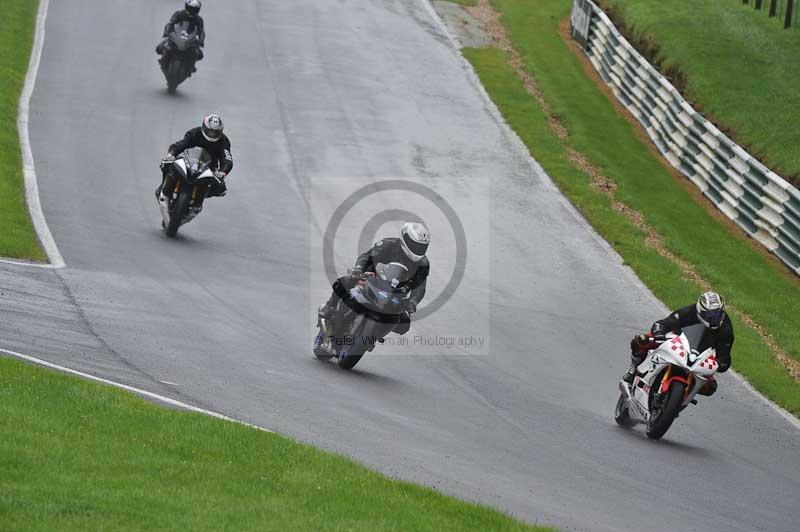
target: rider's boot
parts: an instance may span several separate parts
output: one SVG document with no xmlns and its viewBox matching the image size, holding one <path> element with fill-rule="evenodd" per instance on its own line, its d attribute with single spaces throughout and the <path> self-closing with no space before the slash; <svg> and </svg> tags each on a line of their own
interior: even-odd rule
<svg viewBox="0 0 800 532">
<path fill-rule="evenodd" d="M 713 395 L 717 391 L 718 385 L 716 380 L 713 376 L 708 378 L 708 381 L 696 392 L 700 395 L 709 396 Z"/>
<path fill-rule="evenodd" d="M 319 317 L 328 320 L 330 320 L 335 314 L 337 306 L 337 296 L 333 292 L 329 299 L 326 303 L 319 307 L 318 312 Z"/>
<path fill-rule="evenodd" d="M 165 46 L 168 42 L 168 38 L 164 37 L 157 45 L 155 49 L 156 54 L 159 55 L 163 55 L 165 51 Z"/>
<path fill-rule="evenodd" d="M 637 372 L 637 369 L 643 360 L 642 358 L 634 355 L 631 355 L 631 364 L 627 372 L 623 375 L 622 380 L 630 385 L 632 385 Z"/>
<path fill-rule="evenodd" d="M 187 219 L 190 220 L 199 215 L 203 208 L 203 201 L 195 201 L 190 204 Z"/>
</svg>

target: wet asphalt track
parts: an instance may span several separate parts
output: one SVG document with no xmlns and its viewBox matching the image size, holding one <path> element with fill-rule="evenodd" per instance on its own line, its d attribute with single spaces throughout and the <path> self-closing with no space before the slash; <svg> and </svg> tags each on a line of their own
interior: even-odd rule
<svg viewBox="0 0 800 532">
<path fill-rule="evenodd" d="M 383 472 L 501 508 L 521 518 L 577 530 L 794 531 L 800 521 L 800 439 L 796 430 L 726 374 L 719 395 L 684 413 L 661 443 L 616 427 L 611 416 L 629 337 L 664 310 L 565 202 L 493 115 L 446 37 L 419 2 L 408 0 L 241 0 L 235 10 L 220 2 L 206 2 L 207 58 L 175 97 L 168 97 L 152 50 L 175 3 L 76 0 L 51 3 L 40 74 L 32 102 L 31 137 L 45 214 L 68 267 L 58 272 L 1 266 L 0 345 L 206 407 L 351 456 Z M 333 202 L 320 196 L 330 186 L 331 198 L 344 198 L 357 185 L 379 177 L 410 177 L 461 206 L 468 236 L 488 232 L 472 245 L 464 281 L 449 303 L 411 331 L 431 336 L 478 331 L 489 342 L 482 355 L 463 356 L 468 350 L 439 350 L 441 356 L 367 356 L 352 374 L 310 357 L 315 307 L 328 294 L 317 246 Z M 157 163 L 168 143 L 212 109 L 224 114 L 236 161 L 228 198 L 208 201 L 206 211 L 173 242 L 162 236 L 152 191 L 157 181 Z M 442 223 L 433 226 L 431 298 L 442 291 L 453 263 L 454 247 Z M 343 224 L 336 261 L 339 267 L 353 260 L 359 228 L 352 219 Z M 391 197 L 376 201 L 384 208 L 427 209 L 411 200 L 396 206 Z"/>
</svg>

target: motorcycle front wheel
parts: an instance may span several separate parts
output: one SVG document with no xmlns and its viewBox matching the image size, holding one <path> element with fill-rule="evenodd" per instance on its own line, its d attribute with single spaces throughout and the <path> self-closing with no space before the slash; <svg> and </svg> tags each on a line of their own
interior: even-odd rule
<svg viewBox="0 0 800 532">
<path fill-rule="evenodd" d="M 651 416 L 647 426 L 646 435 L 652 439 L 660 439 L 670 427 L 677 416 L 683 399 L 686 386 L 682 381 L 674 380 L 670 385 L 667 395 L 663 400 L 661 408 L 651 412 Z"/>
<path fill-rule="evenodd" d="M 168 223 L 165 232 L 168 237 L 175 237 L 181 224 L 181 222 L 188 212 L 190 201 L 191 203 L 191 192 L 182 190 L 173 204 Z"/>
</svg>

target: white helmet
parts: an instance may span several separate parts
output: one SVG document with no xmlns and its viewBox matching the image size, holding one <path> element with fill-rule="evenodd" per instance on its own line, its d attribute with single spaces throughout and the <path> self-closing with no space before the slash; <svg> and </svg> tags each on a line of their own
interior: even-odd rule
<svg viewBox="0 0 800 532">
<path fill-rule="evenodd" d="M 430 236 L 429 231 L 426 226 L 420 223 L 409 222 L 403 225 L 401 233 L 401 245 L 408 258 L 415 262 L 419 261 L 425 256 L 430 240 Z"/>
<path fill-rule="evenodd" d="M 706 292 L 700 296 L 696 304 L 696 308 L 697 316 L 702 324 L 711 329 L 718 329 L 723 323 L 725 316 L 725 303 L 719 294 L 715 292 Z"/>
<path fill-rule="evenodd" d="M 200 0 L 185 0 L 185 10 L 192 15 L 198 15 L 201 8 L 201 4 Z"/>
<path fill-rule="evenodd" d="M 221 117 L 215 114 L 210 114 L 204 118 L 201 128 L 203 136 L 210 142 L 217 142 L 222 137 L 224 126 Z"/>
</svg>

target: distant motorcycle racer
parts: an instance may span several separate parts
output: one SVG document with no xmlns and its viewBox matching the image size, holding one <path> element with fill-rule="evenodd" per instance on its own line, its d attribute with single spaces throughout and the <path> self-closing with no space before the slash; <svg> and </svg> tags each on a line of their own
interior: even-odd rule
<svg viewBox="0 0 800 532">
<path fill-rule="evenodd" d="M 201 4 L 200 0 L 186 0 L 183 10 L 176 11 L 165 26 L 163 33 L 163 40 L 156 46 L 156 53 L 163 56 L 165 45 L 168 37 L 178 23 L 184 22 L 188 22 L 190 26 L 191 32 L 197 30 L 197 34 L 199 45 L 195 50 L 195 62 L 203 59 L 204 55 L 203 50 L 205 39 L 204 21 L 199 14 L 201 8 Z M 191 70 L 195 72 L 194 65 Z"/>
</svg>

